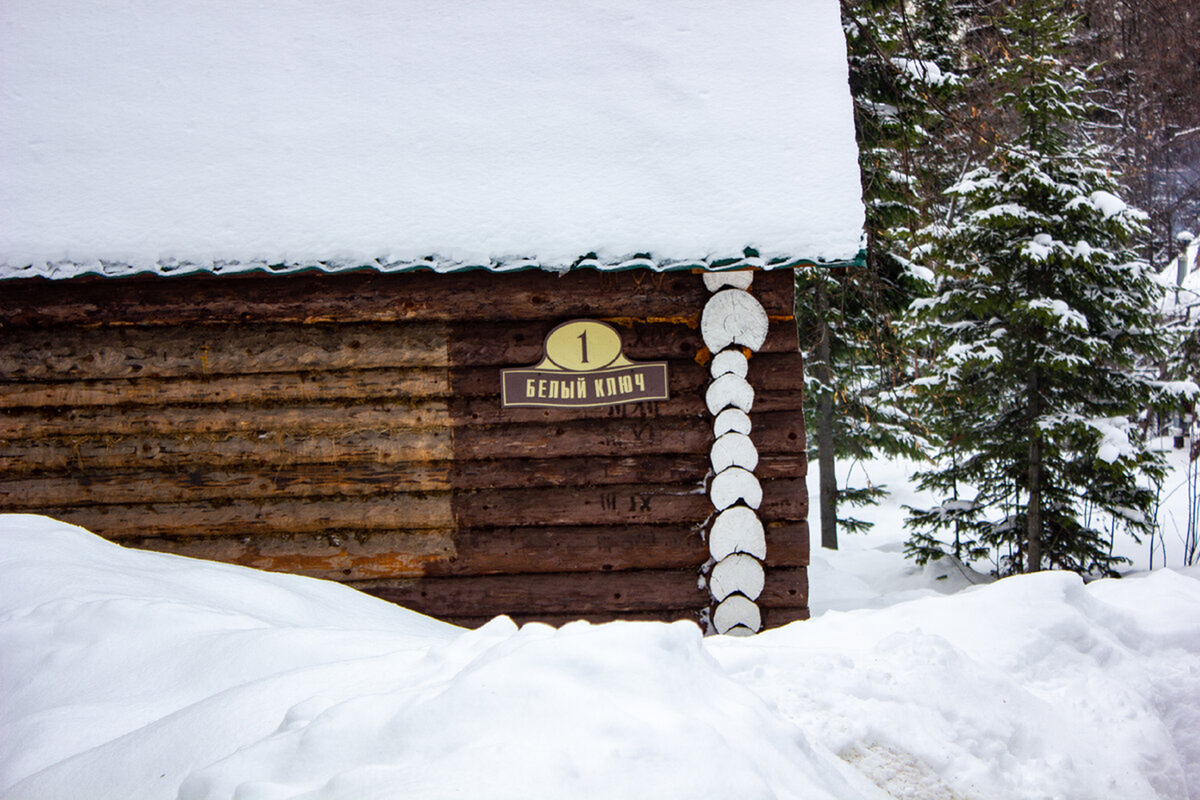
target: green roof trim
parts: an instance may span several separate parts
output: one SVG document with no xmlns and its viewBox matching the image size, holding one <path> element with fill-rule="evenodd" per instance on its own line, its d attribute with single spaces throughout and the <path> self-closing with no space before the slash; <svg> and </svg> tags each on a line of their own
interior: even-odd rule
<svg viewBox="0 0 1200 800">
<path fill-rule="evenodd" d="M 539 269 L 560 274 L 579 269 L 591 269 L 599 271 L 623 271 L 643 269 L 659 272 L 698 270 L 713 272 L 746 269 L 793 269 L 805 267 L 860 267 L 865 265 L 865 251 L 860 251 L 853 259 L 829 261 L 790 257 L 763 258 L 750 247 L 739 257 L 692 259 L 658 259 L 649 254 L 640 254 L 620 260 L 600 259 L 594 252 L 581 256 L 569 265 L 546 265 L 534 258 L 497 259 L 487 263 L 475 263 L 455 261 L 432 255 L 417 260 L 390 262 L 379 259 L 368 262 L 331 260 L 310 262 L 222 261 L 205 263 L 169 260 L 150 265 L 134 265 L 122 262 L 101 260 L 86 262 L 52 262 L 0 269 L 0 280 L 30 278 L 67 279 L 88 276 L 116 278 L 155 274 L 165 277 L 203 274 L 230 275 L 251 273 L 290 274 L 318 272 L 333 273 L 364 270 L 392 273 L 427 271 L 440 274 L 484 270 L 499 274 Z"/>
</svg>

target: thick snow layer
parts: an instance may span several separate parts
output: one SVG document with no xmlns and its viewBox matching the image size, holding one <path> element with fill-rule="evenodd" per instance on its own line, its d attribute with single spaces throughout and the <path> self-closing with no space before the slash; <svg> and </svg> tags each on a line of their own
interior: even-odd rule
<svg viewBox="0 0 1200 800">
<path fill-rule="evenodd" d="M 1122 199 L 1106 191 L 1095 191 L 1088 197 L 1092 205 L 1101 212 L 1106 219 L 1117 215 L 1127 210 L 1128 206 Z"/>
<path fill-rule="evenodd" d="M 1200 789 L 1200 569 L 1176 569 L 1085 585 L 1069 573 L 1042 574 L 979 585 L 980 575 L 944 561 L 920 570 L 902 558 L 898 503 L 915 501 L 899 470 L 873 463 L 874 478 L 898 490 L 891 504 L 872 510 L 881 525 L 867 537 L 844 537 L 842 551 L 814 549 L 810 583 L 815 619 L 746 639 L 702 638 L 695 626 L 640 623 L 519 628 L 502 617 L 473 633 L 453 628 L 333 584 L 119 548 L 71 526 L 31 516 L 0 516 L 0 797 L 74 800 L 81 797 L 196 798 L 667 798 L 1030 798 L 1189 798 Z"/>
<path fill-rule="evenodd" d="M 1158 276 L 1158 281 L 1165 289 L 1162 310 L 1166 313 L 1186 316 L 1191 308 L 1200 303 L 1200 270 L 1195 269 L 1200 255 L 1200 239 L 1188 241 L 1187 248 L 1168 264 Z"/>
<path fill-rule="evenodd" d="M 0 14 L 0 92 L 5 97 L 0 123 L 0 262 L 7 276 L 43 273 L 62 277 L 82 271 L 233 269 L 270 264 L 485 266 L 566 266 L 593 252 L 602 265 L 649 253 L 654 263 L 740 257 L 748 246 L 765 258 L 848 259 L 857 254 L 863 218 L 843 34 L 836 0 L 764 0 L 748 8 L 738 3 L 628 0 L 409 2 L 243 2 L 239 0 L 143 0 L 98 4 L 67 0 L 9 0 Z"/>
<path fill-rule="evenodd" d="M 502 618 L 475 632 L 464 632 L 332 584 L 126 550 L 42 517 L 0 517 L 0 700 L 6 731 L 0 743 L 0 795 L 6 798 L 177 798 L 473 798 L 880 797 L 842 762 L 773 712 L 769 702 L 730 679 L 709 655 L 697 625 L 634 623 L 521 628 Z"/>
</svg>

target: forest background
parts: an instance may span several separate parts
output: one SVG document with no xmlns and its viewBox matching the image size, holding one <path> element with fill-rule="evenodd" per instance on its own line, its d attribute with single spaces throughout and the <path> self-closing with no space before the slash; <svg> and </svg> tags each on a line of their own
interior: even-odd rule
<svg viewBox="0 0 1200 800">
<path fill-rule="evenodd" d="M 921 563 L 946 556 L 981 563 L 1000 575 L 1058 567 L 1094 576 L 1115 574 L 1124 560 L 1113 554 L 1115 536 L 1154 540 L 1164 466 L 1152 443 L 1169 434 L 1177 447 L 1192 447 L 1200 334 L 1191 293 L 1180 288 L 1200 216 L 1200 9 L 1187 0 L 842 0 L 867 218 L 863 268 L 800 273 L 797 316 L 808 365 L 806 387 L 812 463 L 820 470 L 821 545 L 836 549 L 839 534 L 863 529 L 851 510 L 885 495 L 886 486 L 839 484 L 835 465 L 873 457 L 905 456 L 925 465 L 914 479 L 938 501 L 909 511 L 907 553 Z M 1197 514 L 1191 514 L 1184 556 L 1187 565 L 1197 561 Z"/>
</svg>

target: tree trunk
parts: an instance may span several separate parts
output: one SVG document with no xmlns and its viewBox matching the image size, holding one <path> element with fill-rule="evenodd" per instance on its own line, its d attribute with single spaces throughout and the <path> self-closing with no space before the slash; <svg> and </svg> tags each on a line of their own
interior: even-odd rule
<svg viewBox="0 0 1200 800">
<path fill-rule="evenodd" d="M 838 549 L 836 508 L 837 488 L 835 465 L 835 446 L 833 425 L 834 403 L 832 384 L 830 333 L 827 322 L 829 304 L 825 284 L 819 280 L 816 287 L 817 298 L 818 323 L 820 335 L 817 346 L 817 363 L 813 365 L 815 375 L 824 388 L 818 395 L 818 429 L 819 501 L 821 521 L 821 543 L 824 548 Z"/>
<path fill-rule="evenodd" d="M 1043 466 L 1042 461 L 1042 441 L 1041 434 L 1037 427 L 1037 421 L 1040 414 L 1040 387 L 1036 369 L 1032 369 L 1029 376 L 1028 389 L 1029 419 L 1028 423 L 1029 445 L 1029 453 L 1027 529 L 1027 555 L 1026 572 L 1036 572 L 1041 570 L 1043 529 L 1041 487 Z"/>
</svg>

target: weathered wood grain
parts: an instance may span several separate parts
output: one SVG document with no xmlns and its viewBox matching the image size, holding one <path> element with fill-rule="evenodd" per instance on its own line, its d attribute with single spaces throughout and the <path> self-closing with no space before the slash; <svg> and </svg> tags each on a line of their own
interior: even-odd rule
<svg viewBox="0 0 1200 800">
<path fill-rule="evenodd" d="M 206 377 L 288 372 L 309 372 L 407 367 L 449 367 L 448 324 L 437 322 L 415 321 L 402 324 L 335 324 L 183 325 L 166 328 L 119 326 L 115 327 L 69 326 L 6 329 L 0 349 L 0 380 L 155 378 Z"/>
<path fill-rule="evenodd" d="M 76 381 L 0 383 L 0 409 L 42 408 L 59 410 L 74 407 L 115 406 L 136 406 L 271 405 L 340 401 L 346 402 L 409 401 L 419 398 L 448 398 L 452 391 L 448 368 L 411 368 L 302 373 L 268 373 L 207 378 L 124 379 Z"/>
<path fill-rule="evenodd" d="M 0 381 L 81 380 L 144 378 L 210 378 L 229 375 L 460 366 L 524 366 L 541 359 L 544 336 L 561 320 L 554 318 L 517 323 L 433 323 L 425 322 L 338 324 L 185 325 L 166 328 L 115 326 L 88 327 L 70 326 L 7 329 L 0 342 Z M 684 323 L 634 323 L 621 318 L 608 318 L 619 326 L 626 356 L 636 360 L 692 360 L 704 345 L 697 330 Z M 760 353 L 794 353 L 797 349 L 795 324 L 776 321 Z"/>
<path fill-rule="evenodd" d="M 707 604 L 707 590 L 699 588 L 697 571 L 693 569 L 677 570 L 644 570 L 613 572 L 478 576 L 446 578 L 425 578 L 408 581 L 381 580 L 354 582 L 350 584 L 369 593 L 411 609 L 437 617 L 478 617 L 484 614 L 573 615 L 597 613 L 658 612 L 662 609 L 704 608 Z"/>
<path fill-rule="evenodd" d="M 768 549 L 766 562 L 769 566 L 790 567 L 808 566 L 810 562 L 810 547 L 809 528 L 807 520 L 807 499 L 805 505 L 805 518 L 797 519 L 770 521 L 764 526 Z"/>
<path fill-rule="evenodd" d="M 0 408 L 14 412 L 24 409 L 47 409 L 41 413 L 62 413 L 65 409 L 104 406 L 202 407 L 215 405 L 256 407 L 340 402 L 344 404 L 388 402 L 394 405 L 428 398 L 443 399 L 455 392 L 457 405 L 469 414 L 490 414 L 496 422 L 533 415 L 543 419 L 627 415 L 641 405 L 643 415 L 663 413 L 671 415 L 704 411 L 700 398 L 705 381 L 704 368 L 692 362 L 669 362 L 671 398 L 652 405 L 640 404 L 593 409 L 501 408 L 498 396 L 500 368 L 406 368 L 257 374 L 203 378 L 154 378 L 11 382 L 0 382 Z M 754 364 L 750 379 L 759 379 L 756 407 L 763 411 L 800 407 L 804 379 L 789 359 L 765 355 Z"/>
<path fill-rule="evenodd" d="M 808 582 L 807 571 L 804 567 L 772 566 L 767 569 L 764 589 L 757 602 L 761 609 L 808 608 Z"/>
<path fill-rule="evenodd" d="M 604 572 L 643 568 L 664 569 L 693 568 L 705 559 L 700 535 L 674 525 L 656 526 L 632 525 L 616 528 L 609 526 L 578 526 L 521 528 L 507 527 L 451 531 L 441 530 L 402 530 L 365 533 L 274 534 L 249 537 L 145 537 L 122 540 L 125 545 L 276 571 L 293 572 L 326 579 L 351 580 L 410 577 L 561 572 Z M 796 561 L 800 554 L 780 552 L 781 562 Z"/>
<path fill-rule="evenodd" d="M 200 502 L 126 505 L 122 504 L 74 507 L 49 507 L 40 511 L 45 515 L 77 525 L 115 541 L 131 538 L 155 536 L 252 536 L 265 533 L 320 533 L 336 530 L 450 529 L 454 526 L 450 493 L 396 493 L 375 498 L 366 503 L 351 499 L 289 500 L 262 501 L 251 504 L 216 502 Z"/>
<path fill-rule="evenodd" d="M 707 460 L 700 453 L 652 456 L 463 461 L 401 461 L 392 465 L 371 462 L 345 463 L 301 463 L 274 465 L 197 465 L 181 470 L 77 468 L 70 472 L 44 472 L 32 475 L 0 475 L 0 507 L 7 511 L 32 511 L 51 506 L 191 502 L 207 500 L 254 500 L 296 498 L 344 497 L 366 498 L 401 491 L 411 492 L 590 485 L 681 483 L 705 474 Z M 765 456 L 756 472 L 761 479 L 793 477 L 804 470 L 794 456 Z"/>
<path fill-rule="evenodd" d="M 480 399 L 431 397 L 370 398 L 362 402 L 316 402 L 299 398 L 294 403 L 275 405 L 216 403 L 190 406 L 168 405 L 54 407 L 6 409 L 0 416 L 0 440 L 85 436 L 114 436 L 173 433 L 198 435 L 242 433 L 342 432 L 364 430 L 389 431 L 455 427 L 564 424 L 584 420 L 637 427 L 637 421 L 708 417 L 702 397 L 683 393 L 665 401 L 583 409 L 502 408 L 497 398 Z M 756 395 L 754 408 L 762 413 L 799 410 L 799 397 L 788 392 L 763 392 L 761 403 Z"/>
<path fill-rule="evenodd" d="M 484 490 L 463 496 L 447 492 L 395 493 L 372 497 L 369 503 L 355 499 L 265 500 L 244 504 L 201 502 L 45 508 L 42 513 L 83 527 L 117 541 L 130 536 L 253 536 L 260 533 L 314 533 L 340 529 L 366 531 L 394 529 L 416 529 L 585 524 L 653 524 L 705 518 L 705 498 L 694 485 L 624 486 L 609 487 L 558 487 L 517 490 Z"/>
<path fill-rule="evenodd" d="M 127 469 L 133 466 L 167 472 L 210 467 L 235 465 L 267 471 L 277 467 L 295 464 L 329 463 L 334 465 L 370 462 L 396 466 L 407 462 L 433 462 L 452 459 L 454 455 L 451 428 L 382 432 L 371 431 L 323 435 L 307 432 L 291 435 L 281 433 L 198 437 L 174 436 L 84 436 L 58 440 L 0 441 L 0 472 L 15 475 L 65 471 L 85 475 L 93 469 Z"/>
<path fill-rule="evenodd" d="M 75 524 L 117 541 L 130 537 L 241 536 L 288 533 L 318 533 L 340 530 L 360 531 L 539 526 L 677 524 L 690 519 L 697 528 L 713 511 L 700 485 L 684 483 L 481 490 L 472 492 L 395 492 L 373 496 L 368 503 L 357 498 L 265 499 L 240 503 L 225 501 L 57 506 L 38 508 L 40 513 Z M 804 520 L 807 512 L 807 498 L 802 479 L 788 478 L 763 482 L 764 499 L 758 511 L 765 522 Z"/>
<path fill-rule="evenodd" d="M 777 628 L 793 622 L 802 621 L 810 619 L 810 611 L 808 606 L 792 608 L 762 608 L 763 629 Z"/>
<path fill-rule="evenodd" d="M 580 270 L 549 280 L 544 272 L 502 274 L 474 271 L 446 275 L 423 273 L 389 274 L 370 272 L 276 276 L 254 274 L 220 277 L 206 275 L 163 278 L 153 276 L 71 281 L 69 286 L 37 279 L 8 282 L 0 313 L 0 326 L 75 324 L 167 325 L 244 323 L 261 321 L 294 323 L 479 319 L 532 319 L 594 317 L 615 306 L 637 319 L 694 315 L 705 290 L 698 276 L 678 272 L 640 285 L 631 273 L 600 274 Z"/>
<path fill-rule="evenodd" d="M 341 580 L 427 605 L 415 607 L 454 619 L 482 620 L 503 609 L 521 619 L 696 618 L 709 599 L 696 580 L 707 555 L 702 528 L 714 511 L 703 490 L 713 426 L 703 402 L 710 358 L 697 329 L 708 292 L 698 274 L 604 273 L 581 271 L 560 278 L 543 274 L 305 275 L 6 282 L 0 309 L 0 509 L 48 513 L 138 546 Z M 768 337 L 746 371 L 756 390 L 751 436 L 758 454 L 768 567 L 761 603 L 767 625 L 806 616 L 808 551 L 801 366 L 794 318 L 792 273 L 757 273 L 751 292 L 769 314 Z M 537 362 L 546 333 L 563 320 L 581 317 L 602 319 L 619 329 L 628 358 L 670 362 L 672 400 L 598 409 L 501 409 L 498 370 Z"/>
<path fill-rule="evenodd" d="M 316 274 L 161 277 L 151 276 L 63 281 L 36 279 L 7 281 L 0 307 L 0 327 L 73 324 L 162 325 L 243 323 L 256 321 L 297 323 L 423 320 L 446 321 L 469 319 L 509 320 L 617 316 L 651 321 L 695 317 L 709 295 L 699 275 L 686 272 L 654 274 L 643 271 L 601 272 L 578 270 L 555 277 L 536 270 L 504 274 L 474 271 L 435 276 L 426 272 L 387 274 L 368 271 L 330 275 Z M 791 271 L 758 273 L 751 290 L 771 316 L 793 315 Z"/>
<path fill-rule="evenodd" d="M 240 433 L 266 434 L 304 431 L 329 433 L 367 430 L 386 431 L 448 428 L 451 424 L 449 402 L 442 398 L 416 398 L 409 402 L 391 403 L 383 401 L 357 404 L 294 404 L 282 406 L 224 405 L 145 407 L 91 407 L 9 411 L 0 416 L 0 439 L 65 437 L 86 435 L 123 436 L 144 434 L 210 435 Z"/>
<path fill-rule="evenodd" d="M 229 563 L 270 571 L 283 572 L 339 581 L 384 578 L 409 578 L 432 574 L 454 574 L 443 567 L 460 563 L 456 550 L 454 530 L 436 529 L 262 533 L 251 536 L 135 536 L 120 539 L 123 546 Z M 488 566 L 485 557 L 467 563 L 467 569 Z"/>
<path fill-rule="evenodd" d="M 413 418 L 368 408 L 352 414 L 342 409 L 319 409 L 303 415 L 297 408 L 267 409 L 245 415 L 224 409 L 210 415 L 147 413 L 141 419 L 113 415 L 110 428 L 97 426 L 95 419 L 72 413 L 63 418 L 0 416 L 0 426 L 8 430 L 7 442 L 0 438 L 0 470 L 14 474 L 38 471 L 120 467 L 131 463 L 178 468 L 202 464 L 258 463 L 263 465 L 374 460 L 387 464 L 402 460 L 427 461 L 454 458 L 467 460 L 608 456 L 615 452 L 674 454 L 705 454 L 712 444 L 708 417 L 583 419 L 570 422 L 453 426 L 448 416 L 435 416 L 436 407 L 426 406 L 420 419 L 428 425 L 412 425 Z M 752 413 L 754 441 L 761 454 L 793 452 L 804 444 L 803 414 L 799 411 Z M 144 423 L 148 431 L 137 430 L 134 423 Z"/>
</svg>

